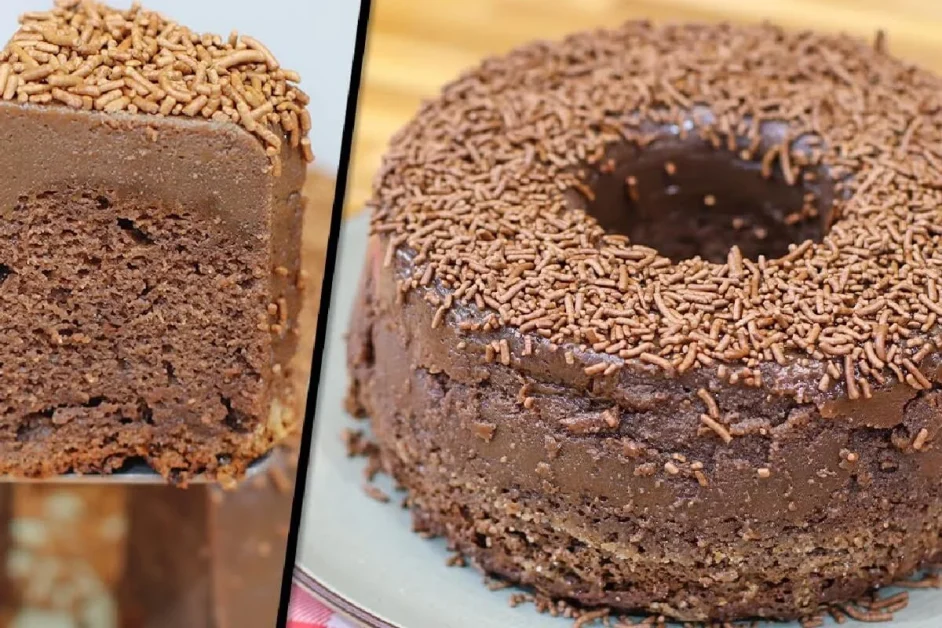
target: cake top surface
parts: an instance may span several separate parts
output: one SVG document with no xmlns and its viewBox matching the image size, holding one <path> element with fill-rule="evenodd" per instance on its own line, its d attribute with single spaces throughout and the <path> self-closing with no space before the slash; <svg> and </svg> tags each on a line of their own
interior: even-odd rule
<svg viewBox="0 0 942 628">
<path fill-rule="evenodd" d="M 24 103 L 51 104 L 89 111 L 189 117 L 237 124 L 258 138 L 271 158 L 275 171 L 280 171 L 280 154 L 285 141 L 300 150 L 306 161 L 313 161 L 308 135 L 312 123 L 306 107 L 310 98 L 296 86 L 301 77 L 282 67 L 265 45 L 252 38 L 233 33 L 227 38 L 194 32 L 136 3 L 128 10 L 114 9 L 93 0 L 58 0 L 52 10 L 21 15 L 20 27 L 0 54 L 0 100 Z"/>
<path fill-rule="evenodd" d="M 387 263 L 402 255 L 415 266 L 404 290 L 436 285 L 444 291 L 436 321 L 440 323 L 458 303 L 467 305 L 483 331 L 510 329 L 539 334 L 555 345 L 579 346 L 601 361 L 586 370 L 605 375 L 639 359 L 673 374 L 704 367 L 737 372 L 737 381 L 761 386 L 761 367 L 772 364 L 810 366 L 820 375 L 818 390 L 857 399 L 897 379 L 919 389 L 931 385 L 918 365 L 938 348 L 942 251 L 942 80 L 886 54 L 882 35 L 873 45 L 850 37 L 785 31 L 772 25 L 659 26 L 631 22 L 619 28 L 576 35 L 558 43 L 534 43 L 485 62 L 449 85 L 395 136 L 375 183 L 373 229 L 388 236 Z M 709 139 L 720 151 L 727 147 L 793 186 L 809 185 L 822 173 L 834 183 L 829 220 L 819 241 L 793 241 L 782 256 L 749 258 L 733 245 L 725 260 L 709 261 L 697 256 L 673 261 L 623 235 L 606 232 L 589 212 L 574 207 L 568 196 L 574 189 L 590 200 L 594 192 L 585 185 L 587 169 L 604 170 L 606 150 L 618 143 L 646 147 L 663 130 Z"/>
</svg>

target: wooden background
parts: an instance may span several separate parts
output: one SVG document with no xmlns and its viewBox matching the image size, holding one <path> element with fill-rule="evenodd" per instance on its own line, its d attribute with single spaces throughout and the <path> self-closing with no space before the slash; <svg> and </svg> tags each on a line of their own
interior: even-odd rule
<svg viewBox="0 0 942 628">
<path fill-rule="evenodd" d="M 346 215 L 355 214 L 369 197 L 372 178 L 391 135 L 412 117 L 422 99 L 434 96 L 441 86 L 488 55 L 502 53 L 531 39 L 560 37 L 572 31 L 615 25 L 629 19 L 645 18 L 660 21 L 714 21 L 755 22 L 767 19 L 787 27 L 848 32 L 871 39 L 879 28 L 886 31 L 891 52 L 942 72 L 942 0 L 374 0 L 357 123 L 350 183 L 346 200 Z"/>
</svg>

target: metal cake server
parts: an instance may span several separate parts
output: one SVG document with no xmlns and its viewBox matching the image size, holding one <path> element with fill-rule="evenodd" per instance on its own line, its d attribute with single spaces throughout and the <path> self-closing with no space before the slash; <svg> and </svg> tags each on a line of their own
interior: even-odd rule
<svg viewBox="0 0 942 628">
<path fill-rule="evenodd" d="M 145 462 L 134 461 L 128 463 L 123 467 L 109 474 L 88 474 L 70 473 L 62 475 L 36 479 L 7 476 L 0 476 L 0 483 L 34 483 L 81 484 L 144 485 L 169 485 L 173 484 L 150 468 Z M 258 476 L 266 474 L 274 456 L 269 453 L 255 460 L 247 469 L 243 477 L 238 480 L 241 483 Z M 219 482 L 202 476 L 197 476 L 188 480 L 187 485 L 215 484 Z"/>
</svg>

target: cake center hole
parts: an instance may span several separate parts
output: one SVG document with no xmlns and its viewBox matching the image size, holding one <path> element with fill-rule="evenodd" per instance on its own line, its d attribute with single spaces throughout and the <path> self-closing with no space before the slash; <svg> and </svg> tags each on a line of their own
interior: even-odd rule
<svg viewBox="0 0 942 628">
<path fill-rule="evenodd" d="M 744 257 L 755 260 L 761 255 L 769 259 L 785 256 L 791 245 L 809 240 L 820 241 L 827 231 L 831 199 L 830 184 L 821 177 L 805 178 L 794 165 L 794 181 L 786 177 L 777 159 L 764 167 L 760 160 L 747 160 L 734 153 L 699 142 L 683 144 L 676 140 L 656 142 L 643 149 L 629 145 L 613 147 L 601 165 L 589 173 L 588 185 L 595 198 L 582 201 L 587 211 L 610 233 L 627 236 L 632 243 L 650 247 L 675 262 L 696 257 L 716 263 L 724 263 L 732 246 L 738 246 Z"/>
</svg>

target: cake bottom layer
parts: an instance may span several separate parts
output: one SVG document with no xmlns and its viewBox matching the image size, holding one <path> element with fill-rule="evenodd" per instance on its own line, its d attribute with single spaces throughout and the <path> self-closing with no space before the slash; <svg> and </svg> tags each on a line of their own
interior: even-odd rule
<svg viewBox="0 0 942 628">
<path fill-rule="evenodd" d="M 290 386 L 285 383 L 279 397 L 272 399 L 267 421 L 258 426 L 250 433 L 235 433 L 224 437 L 208 438 L 183 423 L 158 428 L 144 421 L 131 421 L 135 411 L 116 404 L 104 404 L 93 410 L 99 411 L 73 420 L 67 425 L 52 426 L 30 431 L 28 437 L 19 436 L 9 451 L 0 441 L 0 476 L 47 478 L 68 473 L 91 474 L 109 474 L 119 470 L 130 461 L 141 460 L 171 483 L 184 485 L 194 477 L 200 475 L 227 485 L 241 478 L 251 464 L 267 454 L 297 428 L 300 417 L 295 409 L 297 402 Z"/>
<path fill-rule="evenodd" d="M 808 615 L 824 605 L 858 599 L 875 586 L 890 584 L 914 571 L 938 555 L 942 528 L 942 506 L 890 503 L 877 510 L 849 508 L 834 522 L 826 520 L 802 527 L 752 525 L 746 521 L 709 522 L 700 529 L 691 529 L 687 522 L 675 524 L 666 512 L 643 515 L 620 512 L 617 505 L 607 506 L 604 496 L 550 494 L 494 485 L 490 478 L 460 472 L 449 462 L 450 454 L 427 445 L 436 439 L 414 435 L 415 423 L 384 410 L 394 406 L 369 404 L 364 408 L 372 418 L 384 468 L 407 490 L 416 530 L 444 537 L 483 570 L 560 599 L 573 600 L 584 605 L 660 614 L 682 620 L 727 620 L 750 617 L 796 618 Z"/>
<path fill-rule="evenodd" d="M 913 570 L 925 559 L 938 539 L 942 510 L 935 508 L 928 512 L 896 512 L 891 527 L 876 532 L 869 522 L 836 530 L 790 530 L 773 537 L 743 541 L 744 528 L 723 537 L 676 532 L 662 523 L 641 518 L 630 521 L 607 520 L 603 514 L 589 515 L 541 496 L 482 490 L 481 486 L 441 486 L 394 463 L 395 453 L 385 449 L 382 455 L 397 480 L 409 488 L 415 531 L 446 537 L 455 549 L 485 571 L 558 599 L 573 600 L 583 605 L 662 615 L 684 621 L 731 620 L 755 617 L 789 619 L 810 615 L 823 606 L 860 599 L 877 584 L 889 584 Z M 633 531 L 637 543 L 620 541 L 621 534 L 601 532 L 617 526 Z M 586 505 L 585 513 L 596 510 Z M 655 524 L 660 530 L 646 530 Z"/>
</svg>

